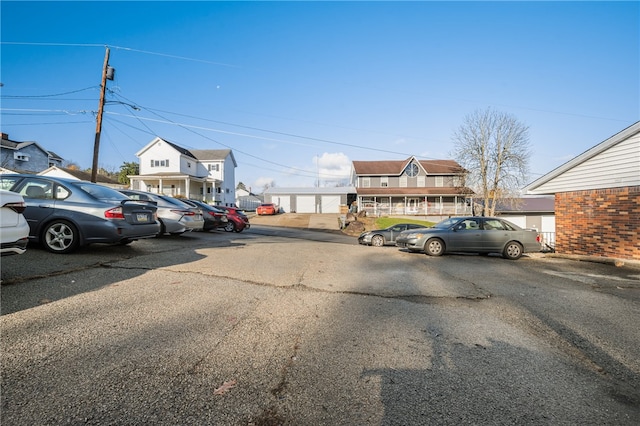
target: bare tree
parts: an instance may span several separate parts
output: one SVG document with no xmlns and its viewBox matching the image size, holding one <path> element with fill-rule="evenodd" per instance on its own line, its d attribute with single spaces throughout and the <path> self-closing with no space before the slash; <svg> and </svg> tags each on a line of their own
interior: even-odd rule
<svg viewBox="0 0 640 426">
<path fill-rule="evenodd" d="M 453 135 L 454 147 L 453 156 L 459 164 L 468 171 L 466 185 L 475 191 L 484 201 L 484 214 L 488 216 L 494 215 L 496 207 L 499 201 L 507 202 L 516 198 L 520 190 L 528 177 L 528 165 L 530 153 L 529 144 L 528 127 L 518 121 L 514 116 L 488 108 L 484 110 L 478 110 L 467 116 L 463 125 Z"/>
</svg>

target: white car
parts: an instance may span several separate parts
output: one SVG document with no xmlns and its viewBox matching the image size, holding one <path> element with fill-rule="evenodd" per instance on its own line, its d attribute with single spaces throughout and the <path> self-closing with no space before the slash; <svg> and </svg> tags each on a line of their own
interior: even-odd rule
<svg viewBox="0 0 640 426">
<path fill-rule="evenodd" d="M 26 203 L 21 195 L 4 189 L 0 189 L 0 236 L 1 240 L 0 253 L 2 256 L 18 254 L 23 254 L 26 250 L 30 228 L 25 218 L 22 213 L 26 207 Z"/>
</svg>

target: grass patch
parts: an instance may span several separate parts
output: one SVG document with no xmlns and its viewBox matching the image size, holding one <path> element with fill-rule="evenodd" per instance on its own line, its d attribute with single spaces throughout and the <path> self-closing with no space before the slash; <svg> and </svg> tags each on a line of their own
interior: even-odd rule
<svg viewBox="0 0 640 426">
<path fill-rule="evenodd" d="M 380 217 L 375 220 L 376 229 L 384 229 L 399 223 L 411 223 L 420 224 L 428 227 L 434 225 L 435 222 L 420 220 L 404 218 L 384 217 Z"/>
</svg>

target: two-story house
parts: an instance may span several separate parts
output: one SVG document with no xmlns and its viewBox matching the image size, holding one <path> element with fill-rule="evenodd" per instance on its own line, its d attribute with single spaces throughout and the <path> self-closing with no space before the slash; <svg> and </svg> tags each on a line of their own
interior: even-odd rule
<svg viewBox="0 0 640 426">
<path fill-rule="evenodd" d="M 436 216 L 472 214 L 470 199 L 474 194 L 472 190 L 463 186 L 466 171 L 454 160 L 418 160 L 413 156 L 405 160 L 393 161 L 353 161 L 351 180 L 356 189 L 358 211 L 364 210 L 370 215 L 415 215 Z"/>
<path fill-rule="evenodd" d="M 237 165 L 231 149 L 213 150 L 188 150 L 166 140 L 157 137 L 136 153 L 140 166 L 139 175 L 129 176 L 131 189 L 202 200 L 206 202 L 227 206 L 232 206 L 235 202 L 235 169 Z"/>
<path fill-rule="evenodd" d="M 52 152 L 44 149 L 40 145 L 33 141 L 21 142 L 10 140 L 8 134 L 2 132 L 0 144 L 0 167 L 16 172 L 31 173 L 37 173 L 53 166 L 62 167 L 62 160 L 59 156 Z"/>
</svg>

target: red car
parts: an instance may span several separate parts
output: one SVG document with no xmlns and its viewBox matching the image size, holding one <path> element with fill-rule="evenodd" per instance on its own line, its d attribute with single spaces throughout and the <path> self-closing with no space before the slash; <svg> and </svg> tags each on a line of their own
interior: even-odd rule
<svg viewBox="0 0 640 426">
<path fill-rule="evenodd" d="M 277 213 L 277 209 L 274 203 L 264 203 L 262 204 L 261 204 L 257 207 L 256 212 L 259 215 L 274 215 Z"/>
<path fill-rule="evenodd" d="M 240 232 L 246 229 L 250 228 L 249 220 L 244 211 L 240 209 L 235 207 L 219 206 L 214 206 L 217 208 L 222 210 L 226 212 L 228 221 L 224 226 L 225 231 L 230 232 Z"/>
</svg>

